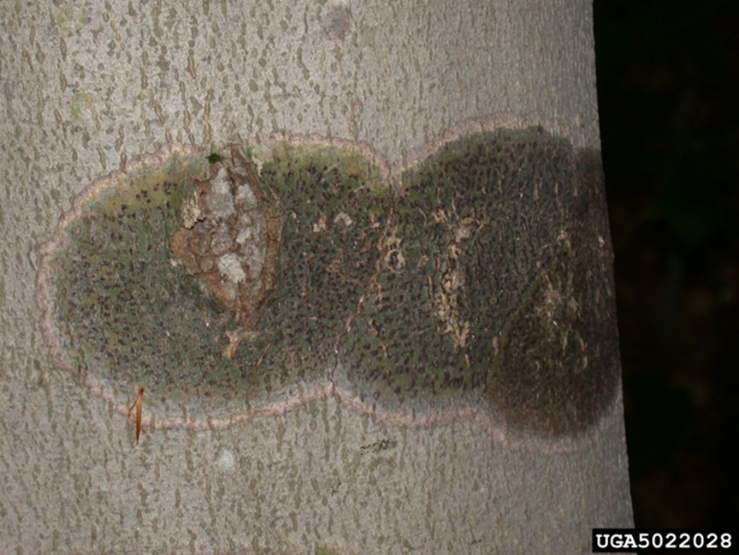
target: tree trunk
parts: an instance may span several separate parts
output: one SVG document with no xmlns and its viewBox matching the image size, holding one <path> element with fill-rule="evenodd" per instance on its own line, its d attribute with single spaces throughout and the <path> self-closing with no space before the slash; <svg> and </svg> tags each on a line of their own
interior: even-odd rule
<svg viewBox="0 0 739 555">
<path fill-rule="evenodd" d="M 591 527 L 631 526 L 609 238 L 599 151 L 591 4 L 572 0 L 509 2 L 246 2 L 112 3 L 95 1 L 42 6 L 17 3 L 0 14 L 0 79 L 3 87 L 0 311 L 2 400 L 0 450 L 2 473 L 0 552 L 589 553 Z"/>
</svg>

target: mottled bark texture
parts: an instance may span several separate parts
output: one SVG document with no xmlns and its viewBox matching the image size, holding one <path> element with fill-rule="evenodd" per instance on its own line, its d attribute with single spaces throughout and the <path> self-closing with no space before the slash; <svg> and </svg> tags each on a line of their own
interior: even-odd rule
<svg viewBox="0 0 739 555">
<path fill-rule="evenodd" d="M 9 3 L 0 13 L 0 150 L 3 154 L 0 193 L 0 426 L 0 551 L 74 553 L 244 553 L 587 553 L 591 527 L 631 525 L 609 237 L 599 148 L 590 3 L 571 0 L 508 2 L 97 2 Z"/>
</svg>

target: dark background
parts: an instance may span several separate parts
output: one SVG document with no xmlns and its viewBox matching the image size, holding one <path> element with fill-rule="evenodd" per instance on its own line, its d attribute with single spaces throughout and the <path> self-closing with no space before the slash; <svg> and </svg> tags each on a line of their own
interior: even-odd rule
<svg viewBox="0 0 739 555">
<path fill-rule="evenodd" d="M 594 0 L 598 89 L 603 155 L 614 251 L 630 474 L 636 527 L 682 527 L 737 526 L 739 522 L 739 352 L 739 81 L 739 0 Z"/>
</svg>

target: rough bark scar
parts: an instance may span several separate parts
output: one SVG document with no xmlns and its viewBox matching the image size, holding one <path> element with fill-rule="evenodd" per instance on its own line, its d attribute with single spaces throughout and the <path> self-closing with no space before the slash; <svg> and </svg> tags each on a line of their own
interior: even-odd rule
<svg viewBox="0 0 739 555">
<path fill-rule="evenodd" d="M 195 190 L 184 206 L 184 225 L 173 234 L 171 241 L 171 250 L 176 259 L 184 263 L 191 274 L 208 288 L 211 296 L 226 311 L 231 312 L 240 325 L 238 329 L 225 332 L 230 344 L 222 351 L 225 358 L 232 359 L 243 340 L 251 340 L 258 336 L 257 323 L 261 308 L 276 288 L 275 267 L 281 228 L 281 214 L 271 215 L 272 207 L 262 188 L 252 163 L 241 155 L 237 149 L 232 149 L 232 154 L 245 174 L 241 175 L 234 169 L 213 164 L 208 180 L 195 179 Z"/>
</svg>

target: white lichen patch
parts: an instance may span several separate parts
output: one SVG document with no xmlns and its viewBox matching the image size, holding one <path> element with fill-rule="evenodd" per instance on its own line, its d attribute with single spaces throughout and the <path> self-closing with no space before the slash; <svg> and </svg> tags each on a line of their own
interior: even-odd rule
<svg viewBox="0 0 739 555">
<path fill-rule="evenodd" d="M 249 185 L 244 183 L 237 187 L 237 191 L 235 201 L 238 204 L 255 209 L 258 207 L 258 199 Z"/>
<path fill-rule="evenodd" d="M 234 213 L 234 197 L 231 191 L 231 186 L 226 177 L 226 170 L 222 167 L 216 176 L 210 181 L 210 188 L 207 195 L 207 207 L 210 212 L 218 218 L 227 218 Z"/>
<path fill-rule="evenodd" d="M 235 253 L 228 253 L 218 258 L 218 268 L 227 279 L 236 284 L 246 281 L 246 273 L 245 273 L 241 262 Z"/>
</svg>

